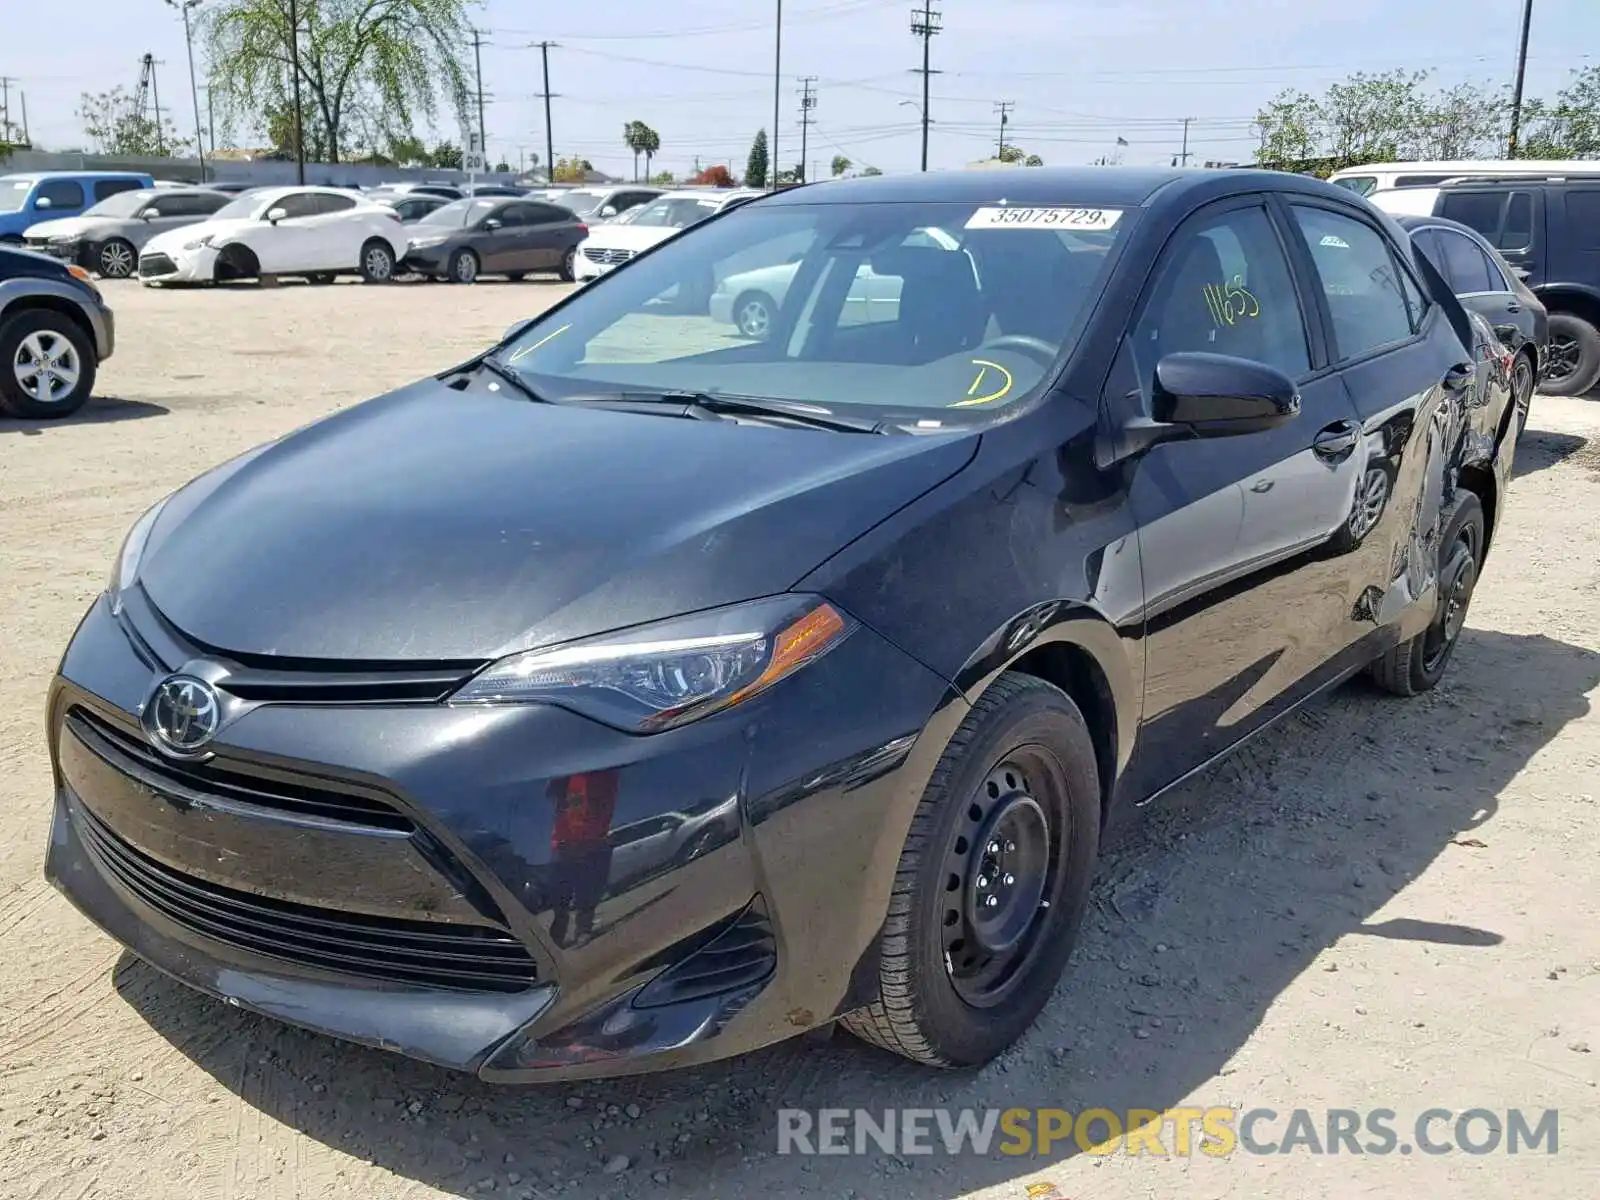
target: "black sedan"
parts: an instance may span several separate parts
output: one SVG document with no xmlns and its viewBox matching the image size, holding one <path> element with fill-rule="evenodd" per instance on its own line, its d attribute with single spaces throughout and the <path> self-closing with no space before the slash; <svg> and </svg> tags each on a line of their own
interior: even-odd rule
<svg viewBox="0 0 1600 1200">
<path fill-rule="evenodd" d="M 420 218 L 412 227 L 410 246 L 400 269 L 457 283 L 472 283 L 482 274 L 502 274 L 515 281 L 533 272 L 555 272 L 565 281 L 572 282 L 577 245 L 588 235 L 588 227 L 569 210 L 543 201 L 514 198 L 484 197 L 453 201 Z"/>
<path fill-rule="evenodd" d="M 1467 225 L 1444 218 L 1428 216 L 1398 216 L 1396 222 L 1409 233 L 1414 244 L 1444 278 L 1466 307 L 1484 316 L 1500 340 L 1513 355 L 1513 398 L 1517 409 L 1519 435 L 1525 424 L 1539 375 L 1546 362 L 1548 343 L 1547 309 L 1485 237 Z"/>
<path fill-rule="evenodd" d="M 204 474 L 139 518 L 61 662 L 47 702 L 55 791 L 47 875 L 106 931 L 169 974 L 240 1007 L 506 1082 L 627 1073 L 719 1059 L 837 1019 L 857 1035 L 928 1065 L 989 1061 L 1031 1026 L 1067 964 L 1110 812 L 1147 801 L 1322 691 L 1358 673 L 1403 697 L 1431 690 L 1447 671 L 1504 505 L 1514 449 L 1506 378 L 1481 376 L 1473 321 L 1396 225 L 1345 190 L 1293 174 L 1092 169 L 886 176 L 792 189 L 747 202 L 649 250 L 453 369 L 335 414 Z M 769 269 L 776 281 L 772 327 L 757 341 L 662 301 L 689 282 Z"/>
</svg>

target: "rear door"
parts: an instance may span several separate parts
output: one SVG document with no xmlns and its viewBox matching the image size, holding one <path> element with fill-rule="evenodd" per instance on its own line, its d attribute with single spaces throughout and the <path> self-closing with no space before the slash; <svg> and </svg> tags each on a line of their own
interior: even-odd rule
<svg viewBox="0 0 1600 1200">
<path fill-rule="evenodd" d="M 1520 299 L 1513 291 L 1500 266 L 1477 242 L 1465 234 L 1449 228 L 1433 227 L 1422 231 L 1413 239 L 1436 266 L 1464 305 L 1484 316 L 1502 342 L 1514 350 L 1532 337 L 1533 321 Z"/>
<path fill-rule="evenodd" d="M 580 225 L 571 212 L 557 205 L 539 202 L 526 202 L 521 206 L 528 210 L 529 218 L 530 270 L 559 270 L 568 250 L 576 246 L 581 239 Z"/>
<path fill-rule="evenodd" d="M 1359 473 L 1359 432 L 1345 389 L 1325 361 L 1321 325 L 1308 305 L 1304 265 L 1289 254 L 1284 216 L 1258 194 L 1202 208 L 1178 229 L 1163 251 L 1107 386 L 1104 404 L 1114 428 L 1150 412 L 1156 362 L 1178 352 L 1220 353 L 1278 367 L 1299 385 L 1301 412 L 1276 429 L 1235 437 L 1164 441 L 1125 463 L 1145 585 L 1146 670 L 1145 713 L 1130 788 L 1147 795 L 1222 752 L 1300 699 L 1338 645 L 1348 603 L 1327 553 L 1348 522 Z"/>
<path fill-rule="evenodd" d="M 1565 280 L 1594 287 L 1600 286 L 1600 183 L 1569 183 L 1561 187 L 1549 189 L 1548 202 L 1562 206 L 1562 218 L 1559 222 L 1560 240 L 1558 244 L 1552 227 L 1549 259 L 1559 265 Z"/>
<path fill-rule="evenodd" d="M 1477 367 L 1442 307 L 1425 295 L 1406 252 L 1364 212 L 1328 201 L 1296 197 L 1287 207 L 1300 238 L 1297 250 L 1315 279 L 1329 353 L 1361 423 L 1360 480 L 1339 560 L 1325 582 L 1344 608 L 1338 667 L 1357 665 L 1397 639 L 1396 619 L 1432 586 L 1446 450 L 1461 428 Z"/>
<path fill-rule="evenodd" d="M 359 265 L 361 244 L 364 240 L 364 230 L 350 217 L 358 202 L 354 196 L 331 193 L 314 193 L 315 214 L 309 223 L 314 233 L 313 244 L 316 261 L 310 266 L 322 270 L 348 270 Z"/>
</svg>

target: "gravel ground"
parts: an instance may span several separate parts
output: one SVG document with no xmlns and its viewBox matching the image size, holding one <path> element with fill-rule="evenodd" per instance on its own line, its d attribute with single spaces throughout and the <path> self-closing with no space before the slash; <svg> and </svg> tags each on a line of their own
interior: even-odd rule
<svg viewBox="0 0 1600 1200">
<path fill-rule="evenodd" d="M 46 426 L 0 421 L 0 1197 L 55 1200 L 491 1196 L 1024 1197 L 1027 1183 L 1053 1183 L 1062 1197 L 1600 1196 L 1600 908 L 1600 723 L 1590 709 L 1600 672 L 1600 403 L 1539 398 L 1503 526 L 1446 684 L 1408 703 L 1350 684 L 1110 834 L 1076 965 L 1037 1029 L 1003 1061 L 978 1074 L 931 1075 L 841 1036 L 786 1045 L 727 1064 L 615 1083 L 508 1090 L 259 1020 L 188 992 L 123 954 L 41 881 L 50 785 L 40 717 L 48 676 L 130 522 L 149 502 L 210 465 L 335 409 L 454 362 L 563 292 L 559 284 L 162 290 L 108 284 L 121 336 L 94 403 L 74 420 Z M 1276 1108 L 1394 1108 L 1402 1130 L 1424 1108 L 1561 1110 L 1558 1154 L 1098 1156 L 1059 1147 L 1046 1159 L 776 1156 L 777 1107 L 1039 1106 L 1165 1109 L 1180 1105 Z"/>
</svg>

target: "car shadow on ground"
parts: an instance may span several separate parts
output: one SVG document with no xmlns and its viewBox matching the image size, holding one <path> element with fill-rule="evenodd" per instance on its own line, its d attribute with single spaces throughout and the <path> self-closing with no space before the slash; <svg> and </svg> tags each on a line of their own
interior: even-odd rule
<svg viewBox="0 0 1600 1200">
<path fill-rule="evenodd" d="M 26 436 L 39 436 L 54 428 L 78 425 L 101 424 L 169 415 L 170 409 L 150 402 L 95 395 L 77 412 L 64 417 L 41 420 L 24 420 L 0 416 L 0 435 L 15 434 Z"/>
<path fill-rule="evenodd" d="M 1036 1173 L 1079 1151 L 1064 1142 L 1047 1158 L 864 1155 L 796 1160 L 775 1155 L 778 1108 L 1036 1107 L 1164 1110 L 1209 1085 L 1250 1038 L 1278 996 L 1336 942 L 1354 934 L 1481 953 L 1504 940 L 1501 931 L 1375 914 L 1442 855 L 1483 853 L 1474 831 L 1495 815 L 1507 784 L 1565 725 L 1588 714 L 1587 694 L 1600 683 L 1600 655 L 1544 636 L 1467 630 L 1444 685 L 1425 697 L 1405 702 L 1354 681 L 1319 699 L 1157 803 L 1115 820 L 1107 833 L 1092 903 L 1069 974 L 1037 1028 L 1000 1061 L 977 1073 L 929 1071 L 841 1036 L 788 1043 L 729 1062 L 679 1072 L 594 1083 L 507 1089 L 259 1019 L 194 993 L 125 955 L 115 977 L 118 991 L 159 1033 L 245 1103 L 337 1150 L 451 1194 L 544 1197 L 560 1189 L 593 1196 L 787 1195 L 950 1197 Z M 1531 685 L 1513 706 L 1494 682 L 1515 670 Z"/>
<path fill-rule="evenodd" d="M 1590 440 L 1574 434 L 1542 431 L 1529 424 L 1517 448 L 1512 477 L 1518 478 L 1555 466 L 1584 449 Z"/>
</svg>

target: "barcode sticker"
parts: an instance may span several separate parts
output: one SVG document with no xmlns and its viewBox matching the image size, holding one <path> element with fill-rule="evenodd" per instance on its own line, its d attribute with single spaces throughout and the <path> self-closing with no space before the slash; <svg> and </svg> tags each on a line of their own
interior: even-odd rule
<svg viewBox="0 0 1600 1200">
<path fill-rule="evenodd" d="M 1017 228 L 1026 229 L 1062 229 L 1084 231 L 1107 231 L 1115 226 L 1121 215 L 1121 210 L 1074 207 L 1033 207 L 989 206 L 978 208 L 964 224 L 967 229 Z"/>
</svg>

